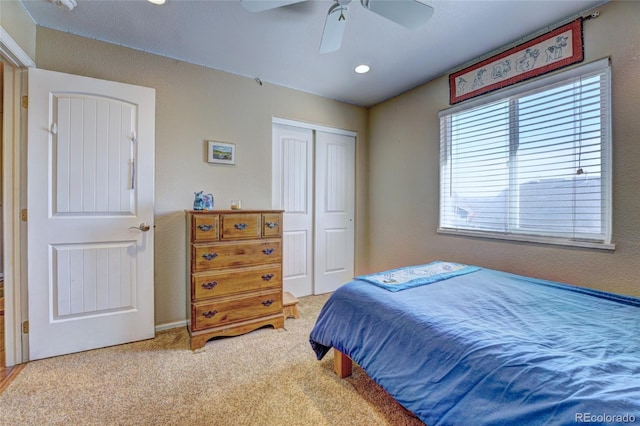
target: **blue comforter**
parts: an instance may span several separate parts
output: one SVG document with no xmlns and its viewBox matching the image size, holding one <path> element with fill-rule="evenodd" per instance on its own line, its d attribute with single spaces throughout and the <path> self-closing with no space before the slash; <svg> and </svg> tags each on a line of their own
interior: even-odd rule
<svg viewBox="0 0 640 426">
<path fill-rule="evenodd" d="M 493 424 L 497 425 L 620 424 L 634 421 L 640 424 L 640 299 L 616 295 L 485 269 L 434 283 L 393 293 L 364 281 L 353 281 L 339 288 L 325 304 L 310 335 L 311 344 L 319 360 L 333 347 L 349 356 L 401 404 L 429 425 Z"/>
</svg>

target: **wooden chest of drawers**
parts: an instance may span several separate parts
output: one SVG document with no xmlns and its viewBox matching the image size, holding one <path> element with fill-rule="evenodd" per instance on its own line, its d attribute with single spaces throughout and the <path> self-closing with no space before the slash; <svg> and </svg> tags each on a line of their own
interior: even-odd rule
<svg viewBox="0 0 640 426">
<path fill-rule="evenodd" d="M 209 339 L 219 336 L 235 336 L 268 325 L 278 328 L 284 327 L 282 280 L 282 248 L 281 233 L 282 211 L 266 210 L 230 211 L 187 211 L 187 246 L 188 284 L 187 299 L 188 325 L 191 341 L 191 350 L 202 348 Z"/>
</svg>

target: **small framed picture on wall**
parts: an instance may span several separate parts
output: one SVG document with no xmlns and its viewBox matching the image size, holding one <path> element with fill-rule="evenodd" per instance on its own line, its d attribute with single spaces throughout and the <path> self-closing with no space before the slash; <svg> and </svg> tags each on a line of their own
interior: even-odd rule
<svg viewBox="0 0 640 426">
<path fill-rule="evenodd" d="M 235 144 L 231 143 L 227 143 L 214 141 L 208 141 L 208 163 L 235 165 L 236 159 L 236 148 Z"/>
</svg>

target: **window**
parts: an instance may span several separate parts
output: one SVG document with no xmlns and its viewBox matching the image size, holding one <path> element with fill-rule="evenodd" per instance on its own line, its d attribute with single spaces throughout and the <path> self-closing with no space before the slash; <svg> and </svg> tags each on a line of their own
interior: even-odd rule
<svg viewBox="0 0 640 426">
<path fill-rule="evenodd" d="M 440 112 L 440 232 L 613 249 L 611 244 L 610 87 L 610 76 L 608 58 L 537 80 Z"/>
</svg>

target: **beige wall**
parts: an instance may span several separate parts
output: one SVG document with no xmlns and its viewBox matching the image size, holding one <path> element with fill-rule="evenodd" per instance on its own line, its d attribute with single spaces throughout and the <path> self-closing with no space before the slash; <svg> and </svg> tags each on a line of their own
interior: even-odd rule
<svg viewBox="0 0 640 426">
<path fill-rule="evenodd" d="M 186 270 L 185 263 L 185 227 L 184 210 L 192 207 L 194 191 L 203 190 L 214 194 L 217 208 L 228 208 L 231 199 L 242 199 L 244 208 L 271 208 L 271 130 L 272 116 L 350 130 L 358 132 L 356 147 L 356 271 L 366 269 L 367 189 L 366 179 L 368 110 L 324 98 L 268 84 L 259 86 L 254 80 L 122 47 L 43 28 L 37 27 L 36 65 L 40 68 L 156 88 L 156 207 L 155 282 L 156 324 L 165 324 L 185 319 Z M 237 166 L 210 165 L 206 161 L 205 143 L 207 139 L 236 143 Z"/>
<path fill-rule="evenodd" d="M 368 110 L 285 88 L 270 85 L 258 86 L 253 80 L 44 28 L 37 27 L 36 64 L 40 68 L 154 87 L 157 97 L 156 146 L 156 324 L 164 324 L 185 319 L 185 239 L 183 210 L 191 207 L 193 192 L 201 189 L 214 193 L 219 207 L 225 207 L 231 198 L 241 198 L 247 208 L 269 207 L 271 194 L 271 120 L 274 116 L 357 131 L 356 274 L 439 259 L 453 260 L 628 294 L 640 295 L 637 277 L 640 272 L 640 166 L 640 145 L 637 141 L 640 129 L 637 112 L 640 108 L 640 27 L 636 24 L 640 13 L 640 3 L 615 1 L 599 8 L 601 16 L 584 24 L 586 62 L 610 55 L 613 69 L 614 220 L 613 239 L 618 248 L 614 252 L 448 236 L 435 233 L 438 223 L 439 111 L 448 107 L 448 82 L 444 76 Z M 235 167 L 212 166 L 204 161 L 206 139 L 237 143 L 238 162 Z"/>
<path fill-rule="evenodd" d="M 31 18 L 21 4 L 16 0 L 0 0 L 0 25 L 33 61 L 35 59 L 36 27 Z"/>
<path fill-rule="evenodd" d="M 462 262 L 622 293 L 640 296 L 640 151 L 640 24 L 640 2 L 615 1 L 599 8 L 600 18 L 584 22 L 585 63 L 610 55 L 612 64 L 613 184 L 613 241 L 616 245 L 615 252 L 460 237 L 437 234 L 439 210 L 439 111 L 448 108 L 448 83 L 446 75 L 371 109 L 369 135 L 370 256 L 369 265 L 372 270 L 426 262 L 438 259 Z"/>
</svg>

